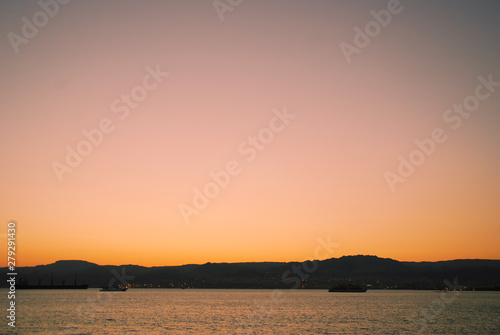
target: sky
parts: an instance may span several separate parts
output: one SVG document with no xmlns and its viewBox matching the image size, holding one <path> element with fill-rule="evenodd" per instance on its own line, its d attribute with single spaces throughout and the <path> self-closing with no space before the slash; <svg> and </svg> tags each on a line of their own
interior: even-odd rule
<svg viewBox="0 0 500 335">
<path fill-rule="evenodd" d="M 406 261 L 431 261 L 470 258 L 500 259 L 500 177 L 500 43 L 498 39 L 500 4 L 496 1 L 304 1 L 288 0 L 266 1 L 64 1 L 0 1 L 0 186 L 0 236 L 3 250 L 7 250 L 7 223 L 16 222 L 16 266 L 32 266 L 64 259 L 79 259 L 101 264 L 133 264 L 155 266 L 213 262 L 300 261 L 316 258 L 318 245 L 330 240 L 332 247 L 321 258 L 366 254 Z"/>
</svg>

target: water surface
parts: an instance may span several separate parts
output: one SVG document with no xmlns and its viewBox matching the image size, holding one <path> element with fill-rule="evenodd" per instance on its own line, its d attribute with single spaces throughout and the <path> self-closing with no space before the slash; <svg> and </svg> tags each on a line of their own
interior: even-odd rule
<svg viewBox="0 0 500 335">
<path fill-rule="evenodd" d="M 322 290 L 241 290 L 165 289 L 130 289 L 126 292 L 100 292 L 96 289 L 83 290 L 40 290 L 18 291 L 16 299 L 16 324 L 15 333 L 22 334 L 191 334 L 422 334 L 500 334 L 500 292 L 454 292 L 370 290 L 365 293 L 332 293 Z M 11 330 L 4 315 L 0 333 L 6 333 Z M 7 292 L 4 288 L 0 293 L 6 297 Z"/>
</svg>

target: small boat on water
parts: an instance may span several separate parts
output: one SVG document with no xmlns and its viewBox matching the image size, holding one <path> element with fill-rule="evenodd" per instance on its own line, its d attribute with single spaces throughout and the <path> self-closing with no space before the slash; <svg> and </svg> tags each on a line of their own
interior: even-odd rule
<svg viewBox="0 0 500 335">
<path fill-rule="evenodd" d="M 104 287 L 100 289 L 100 291 L 107 292 L 123 292 L 127 290 L 129 288 L 125 287 Z"/>
<path fill-rule="evenodd" d="M 350 285 L 352 284 L 346 285 L 338 284 L 340 285 L 335 286 L 330 289 L 329 288 L 329 292 L 366 292 L 367 290 L 368 289 L 355 285 Z"/>
</svg>

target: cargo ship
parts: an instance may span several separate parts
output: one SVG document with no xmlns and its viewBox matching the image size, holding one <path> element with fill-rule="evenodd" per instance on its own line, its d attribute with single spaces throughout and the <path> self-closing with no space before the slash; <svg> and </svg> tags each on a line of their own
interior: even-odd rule
<svg viewBox="0 0 500 335">
<path fill-rule="evenodd" d="M 16 289 L 86 289 L 88 288 L 88 284 L 77 284 L 77 275 L 75 275 L 74 285 L 66 285 L 64 280 L 63 279 L 62 284 L 55 284 L 54 285 L 53 280 L 51 275 L 51 283 L 49 284 L 41 284 L 41 280 L 39 278 L 38 280 L 38 284 L 36 285 L 29 284 L 27 281 L 21 279 L 16 285 Z"/>
<path fill-rule="evenodd" d="M 355 285 L 350 285 L 352 284 L 347 285 L 343 285 L 342 284 L 338 285 L 329 289 L 329 292 L 366 292 L 367 290 L 368 289 Z"/>
<path fill-rule="evenodd" d="M 104 287 L 100 289 L 100 291 L 107 292 L 123 292 L 127 290 L 129 288 L 125 287 Z"/>
</svg>

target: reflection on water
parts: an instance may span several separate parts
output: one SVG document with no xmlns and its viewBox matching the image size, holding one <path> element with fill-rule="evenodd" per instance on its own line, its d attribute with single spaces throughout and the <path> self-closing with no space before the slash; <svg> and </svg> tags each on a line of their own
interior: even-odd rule
<svg viewBox="0 0 500 335">
<path fill-rule="evenodd" d="M 16 331 L 20 334 L 121 334 L 125 333 L 174 334 L 178 333 L 189 334 L 211 333 L 218 334 L 373 334 L 417 334 L 425 325 L 423 333 L 434 334 L 500 334 L 500 292 L 463 292 L 449 303 L 437 303 L 442 293 L 427 291 L 369 291 L 365 293 L 331 293 L 321 290 L 269 290 L 131 289 L 126 292 L 100 292 L 96 289 L 73 291 L 19 291 L 16 298 L 17 324 Z M 0 332 L 5 333 L 10 330 L 4 321 L 0 327 Z"/>
</svg>

